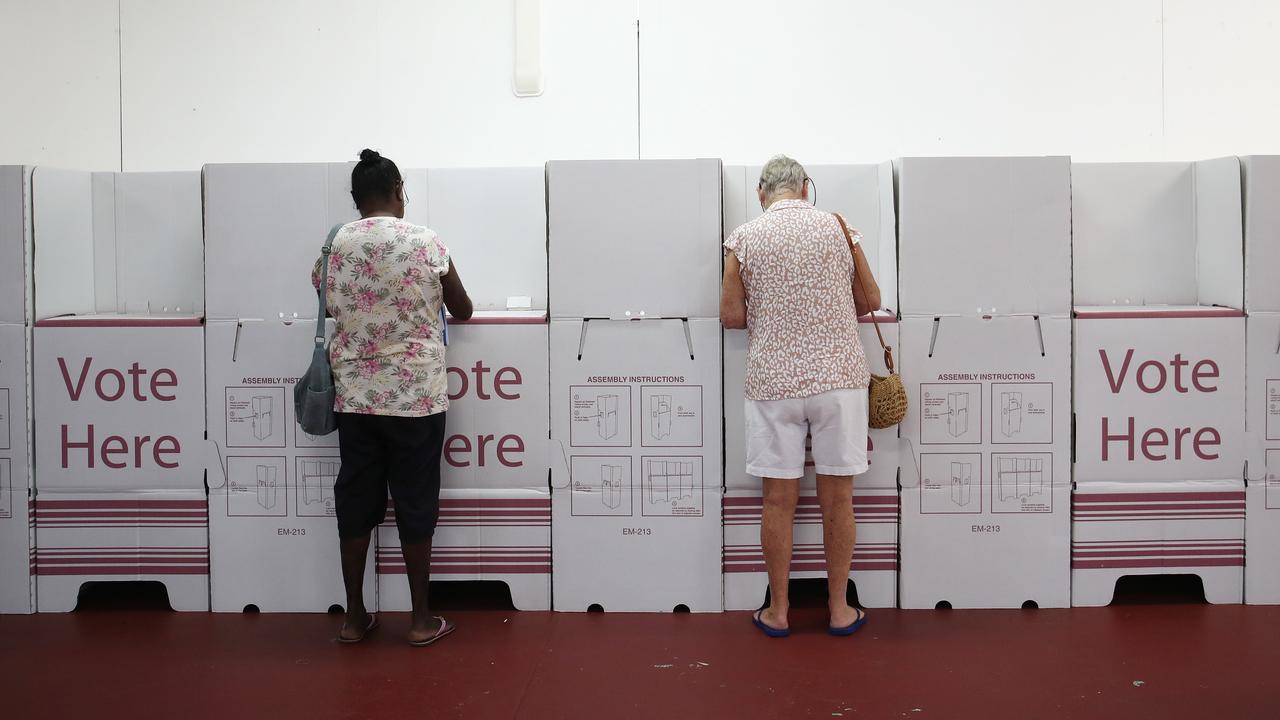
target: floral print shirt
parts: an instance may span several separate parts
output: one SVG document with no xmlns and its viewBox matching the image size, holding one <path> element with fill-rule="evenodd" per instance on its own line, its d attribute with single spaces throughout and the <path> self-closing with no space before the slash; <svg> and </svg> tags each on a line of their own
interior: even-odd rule
<svg viewBox="0 0 1280 720">
<path fill-rule="evenodd" d="M 337 395 L 335 410 L 340 412 L 409 417 L 420 417 L 444 412 L 448 409 L 447 375 L 441 321 L 443 297 L 441 277 L 450 270 L 450 253 L 432 230 L 393 217 L 372 217 L 345 224 L 334 238 L 329 259 L 327 305 L 337 325 L 329 349 Z M 319 288 L 322 257 L 313 268 L 312 285 Z"/>
<path fill-rule="evenodd" d="M 858 322 L 852 290 L 854 262 L 840 224 L 833 214 L 818 210 L 805 200 L 782 200 L 774 203 L 759 217 L 733 230 L 724 245 L 737 256 L 746 293 L 748 345 L 745 397 L 754 401 L 805 398 L 836 389 L 863 389 L 869 386 L 870 374 L 858 331 Z M 850 227 L 855 245 L 862 236 Z"/>
</svg>

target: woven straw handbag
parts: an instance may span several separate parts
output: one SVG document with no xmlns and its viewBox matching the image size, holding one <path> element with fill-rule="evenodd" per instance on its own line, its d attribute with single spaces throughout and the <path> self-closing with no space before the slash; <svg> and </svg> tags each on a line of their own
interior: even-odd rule
<svg viewBox="0 0 1280 720">
<path fill-rule="evenodd" d="M 874 308 L 871 313 L 872 322 L 884 354 L 884 362 L 889 374 L 885 376 L 872 374 L 868 390 L 869 424 L 870 429 L 884 429 L 899 424 L 905 417 L 908 405 L 908 396 L 900 376 L 895 370 L 892 347 L 887 345 L 879 328 Z M 856 267 L 856 254 L 850 232 L 844 220 L 839 214 L 835 214 L 844 234 Z M 855 266 L 855 279 L 862 288 L 865 296 L 866 289 Z"/>
</svg>

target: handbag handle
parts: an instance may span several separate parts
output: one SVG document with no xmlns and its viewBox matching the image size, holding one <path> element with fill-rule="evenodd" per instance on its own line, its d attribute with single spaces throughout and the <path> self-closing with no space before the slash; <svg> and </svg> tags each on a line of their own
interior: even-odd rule
<svg viewBox="0 0 1280 720">
<path fill-rule="evenodd" d="M 317 315 L 315 345 L 323 345 L 325 340 L 325 326 L 327 311 L 327 280 L 332 243 L 344 224 L 339 222 L 332 227 L 322 248 L 322 267 L 320 284 L 317 290 L 319 306 Z"/>
<path fill-rule="evenodd" d="M 854 262 L 854 278 L 865 295 L 866 291 L 865 285 L 861 279 L 861 275 L 857 272 L 856 263 L 856 253 L 849 228 L 842 216 L 837 213 L 833 213 L 842 230 Z M 873 324 L 880 344 L 883 350 L 885 364 L 890 374 L 894 374 L 894 365 L 892 353 L 892 347 L 886 344 L 879 326 L 876 314 L 878 308 L 873 308 L 870 313 Z"/>
</svg>

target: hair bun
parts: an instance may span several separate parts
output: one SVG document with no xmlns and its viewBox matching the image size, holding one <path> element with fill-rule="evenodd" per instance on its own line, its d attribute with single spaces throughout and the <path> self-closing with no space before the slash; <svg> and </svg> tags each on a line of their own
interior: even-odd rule
<svg viewBox="0 0 1280 720">
<path fill-rule="evenodd" d="M 366 148 L 360 152 L 359 158 L 363 162 L 376 162 L 382 159 L 380 153 L 374 150 Z"/>
</svg>

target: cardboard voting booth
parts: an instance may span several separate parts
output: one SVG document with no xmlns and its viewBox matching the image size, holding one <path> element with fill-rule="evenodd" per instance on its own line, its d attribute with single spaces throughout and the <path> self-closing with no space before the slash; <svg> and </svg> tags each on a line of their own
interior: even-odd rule
<svg viewBox="0 0 1280 720">
<path fill-rule="evenodd" d="M 1111 601 L 1116 581 L 1122 576 L 1144 574 L 1198 574 L 1210 602 L 1240 602 L 1243 593 L 1244 549 L 1245 318 L 1241 309 L 1243 298 L 1240 167 L 1236 157 L 1190 163 L 1075 163 L 1072 167 L 1074 241 L 1076 454 L 1072 562 L 1073 605 L 1104 605 Z"/>
<path fill-rule="evenodd" d="M 432 545 L 431 580 L 501 580 L 508 586 L 514 607 L 524 610 L 549 610 L 551 602 L 551 498 L 548 483 L 548 327 L 544 311 L 481 311 L 465 323 L 451 322 L 447 352 L 450 402 L 445 443 L 441 465 L 442 483 L 440 517 Z M 386 523 L 379 528 L 377 565 L 381 608 L 385 610 L 410 610 L 411 604 L 393 507 L 389 502 Z"/>
<path fill-rule="evenodd" d="M 911 405 L 900 430 L 912 449 L 902 463 L 901 606 L 905 608 L 961 607 L 1066 607 L 1070 599 L 1068 570 L 1071 412 L 1071 259 L 1070 168 L 1067 157 L 1035 158 L 905 158 L 898 162 L 899 277 L 902 309 L 900 366 Z"/>
<path fill-rule="evenodd" d="M 670 611 L 681 606 L 695 612 L 722 611 L 722 371 L 718 295 L 721 260 L 721 167 L 718 160 L 550 162 L 547 166 L 550 338 L 552 468 L 552 540 L 555 610 Z M 659 187 L 663 198 L 655 208 L 652 193 Z"/>
<path fill-rule="evenodd" d="M 551 608 L 551 496 L 548 481 L 549 462 L 547 276 L 545 185 L 542 167 L 512 168 L 406 170 L 409 212 L 416 212 L 419 197 L 425 201 L 423 220 L 447 245 L 477 311 L 468 322 L 449 321 L 447 358 L 450 402 L 443 458 L 440 520 L 432 544 L 431 580 L 495 580 L 507 584 L 515 608 L 542 611 Z M 389 501 L 386 521 L 378 530 L 377 567 L 381 608 L 388 610 L 409 610 L 411 605 L 393 507 Z"/>
<path fill-rule="evenodd" d="M 1242 158 L 1244 205 L 1246 342 L 1246 457 L 1247 463 L 1245 601 L 1251 604 L 1280 604 L 1280 284 L 1276 281 L 1280 266 L 1280 156 L 1253 156 Z"/>
<path fill-rule="evenodd" d="M 200 183 L 198 173 L 87 173 L 38 168 L 32 177 L 35 236 L 34 351 L 36 570 L 39 611 L 69 611 L 75 607 L 81 584 L 92 581 L 147 580 L 163 582 L 175 610 L 208 610 L 208 529 L 203 456 L 204 417 Z"/>
<path fill-rule="evenodd" d="M 306 368 L 314 342 L 317 300 L 310 273 L 331 226 L 358 218 L 349 190 L 351 164 L 208 165 L 204 168 L 205 256 L 208 305 L 205 352 L 207 370 L 211 600 L 215 612 L 239 612 L 251 606 L 265 612 L 323 612 L 346 603 L 340 568 L 333 490 L 339 467 L 338 434 L 311 437 L 298 426 L 293 407 L 292 386 Z M 365 583 L 366 606 L 378 608 L 371 552 Z M 326 337 L 333 335 L 333 321 L 326 322 Z"/>
<path fill-rule="evenodd" d="M 34 499 L 32 493 L 32 418 L 30 404 L 30 368 L 32 304 L 32 267 L 31 168 L 22 166 L 0 166 L 0 549 L 0 613 L 29 613 L 34 611 Z"/>
<path fill-rule="evenodd" d="M 724 398 L 725 450 L 724 549 L 723 563 L 725 606 L 729 611 L 761 608 L 768 585 L 760 539 L 762 504 L 760 479 L 745 473 L 745 428 L 743 391 L 747 357 L 747 334 L 741 330 L 724 330 Z M 818 207 L 840 213 L 849 225 L 863 233 L 862 243 L 887 309 L 876 315 L 886 342 L 898 352 L 897 295 L 896 237 L 892 165 L 888 162 L 880 165 L 817 165 L 805 167 L 816 186 Z M 853 504 L 858 535 L 850 570 L 859 602 L 866 607 L 894 607 L 898 597 L 898 426 L 869 432 L 869 472 L 854 478 Z M 791 574 L 793 578 L 820 578 L 826 576 L 820 508 L 816 497 L 816 479 L 810 458 L 796 513 Z M 756 190 L 760 167 L 729 166 L 724 169 L 724 236 L 761 213 Z M 859 335 L 873 373 L 886 374 L 879 342 L 868 317 L 862 319 Z"/>
</svg>

